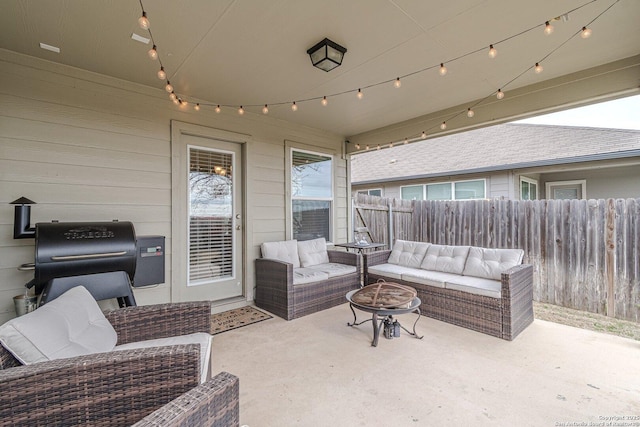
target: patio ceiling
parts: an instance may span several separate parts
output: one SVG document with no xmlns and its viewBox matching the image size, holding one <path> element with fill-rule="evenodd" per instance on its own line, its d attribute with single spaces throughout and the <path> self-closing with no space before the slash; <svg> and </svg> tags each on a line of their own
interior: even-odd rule
<svg viewBox="0 0 640 427">
<path fill-rule="evenodd" d="M 561 77 L 638 55 L 640 4 L 637 0 L 548 0 L 526 1 L 500 0 L 421 1 L 399 0 L 278 0 L 192 0 L 178 3 L 174 0 L 147 0 L 144 4 L 162 63 L 177 94 L 188 100 L 237 108 L 242 104 L 248 113 L 261 114 L 262 105 L 270 103 L 269 116 L 351 137 L 424 116 L 443 116 L 440 112 L 483 99 L 502 87 L 507 92 L 555 81 Z M 151 46 L 130 39 L 132 34 L 150 36 L 136 24 L 141 12 L 138 0 L 3 0 L 0 21 L 0 47 L 9 50 L 160 89 L 165 85 L 155 76 L 160 64 L 147 58 L 146 52 Z M 342 66 L 328 73 L 313 67 L 305 50 L 326 36 L 348 49 Z M 542 33 L 544 22 L 577 8 L 564 19 L 552 21 L 556 31 L 548 37 Z M 570 37 L 586 24 L 594 31 L 590 38 Z M 539 60 L 545 68 L 541 75 L 527 69 Z M 445 62 L 450 72 L 444 77 L 438 76 L 438 64 Z M 59 47 L 60 53 L 40 49 L 39 42 Z M 498 50 L 497 58 L 489 59 L 487 53 L 492 42 Z M 400 75 L 403 87 L 396 89 L 391 83 Z M 212 107 L 202 107 L 201 114 L 215 114 Z M 330 105 L 322 106 L 318 100 L 327 95 Z M 355 97 L 358 88 L 363 88 L 363 100 Z M 292 112 L 290 102 L 297 101 L 298 111 Z M 478 113 L 477 121 L 492 118 Z"/>
</svg>

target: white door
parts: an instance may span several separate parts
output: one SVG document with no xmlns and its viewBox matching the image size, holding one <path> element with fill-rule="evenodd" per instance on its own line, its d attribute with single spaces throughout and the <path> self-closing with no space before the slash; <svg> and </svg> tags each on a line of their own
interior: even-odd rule
<svg viewBox="0 0 640 427">
<path fill-rule="evenodd" d="M 219 301 L 244 295 L 242 257 L 243 226 L 241 157 L 242 145 L 237 142 L 220 139 L 213 136 L 196 135 L 183 132 L 172 140 L 172 187 L 173 219 L 172 224 L 173 250 L 172 301 L 206 300 Z"/>
</svg>

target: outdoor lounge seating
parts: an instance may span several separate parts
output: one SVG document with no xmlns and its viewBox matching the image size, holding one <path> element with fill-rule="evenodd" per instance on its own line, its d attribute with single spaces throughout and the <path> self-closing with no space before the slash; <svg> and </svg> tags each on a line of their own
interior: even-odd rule
<svg viewBox="0 0 640 427">
<path fill-rule="evenodd" d="M 466 246 L 435 245 L 428 243 L 397 240 L 392 250 L 373 252 L 364 255 L 365 280 L 368 284 L 383 280 L 413 286 L 422 302 L 420 308 L 421 314 L 511 341 L 533 321 L 533 266 L 522 264 L 523 251 L 519 249 L 490 249 Z"/>
<path fill-rule="evenodd" d="M 261 249 L 263 258 L 255 259 L 256 284 L 255 301 L 257 306 L 287 320 L 293 319 L 344 303 L 346 293 L 360 286 L 360 257 L 355 253 L 327 249 L 325 238 L 300 242 L 294 240 L 263 243 Z"/>
<path fill-rule="evenodd" d="M 71 324 L 69 342 L 60 346 L 58 337 L 43 343 L 29 354 L 10 335 L 17 332 L 33 337 L 33 324 L 16 322 L 34 315 L 48 314 L 52 319 L 60 314 L 58 303 L 65 300 L 66 294 L 39 309 L 3 325 L 0 353 L 0 386 L 3 391 L 0 401 L 0 419 L 18 425 L 77 425 L 81 424 L 122 426 L 134 424 L 185 393 L 194 389 L 213 394 L 214 402 L 201 402 L 209 408 L 209 418 L 237 420 L 226 425 L 238 425 L 238 394 L 237 379 L 223 372 L 210 380 L 202 371 L 201 344 L 181 342 L 174 345 L 139 346 L 141 342 L 196 334 L 209 335 L 211 330 L 210 303 L 205 301 L 132 307 L 106 311 L 101 319 L 93 312 L 89 313 L 88 328 L 80 328 L 84 333 L 78 334 L 73 325 L 79 323 L 88 310 L 82 310 L 63 321 Z M 136 343 L 136 348 L 110 351 L 92 351 L 91 347 L 111 346 L 109 334 L 101 335 L 98 328 L 105 328 L 102 318 L 115 330 L 118 346 Z M 45 359 L 22 366 L 16 355 L 29 359 L 35 354 Z M 84 288 L 78 287 L 67 292 L 82 290 L 97 305 Z M 79 351 L 83 355 L 69 356 L 68 351 Z M 200 411 L 197 407 L 186 407 L 190 413 Z M 48 357 L 53 348 L 60 357 Z M 8 340 L 13 353 L 6 349 Z"/>
</svg>

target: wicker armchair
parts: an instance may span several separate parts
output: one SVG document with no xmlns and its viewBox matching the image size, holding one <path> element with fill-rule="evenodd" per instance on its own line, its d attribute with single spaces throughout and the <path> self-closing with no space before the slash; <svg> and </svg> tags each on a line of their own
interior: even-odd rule
<svg viewBox="0 0 640 427">
<path fill-rule="evenodd" d="M 0 346 L 0 425 L 26 426 L 65 425 L 128 426 L 142 419 L 154 411 L 192 389 L 197 390 L 200 382 L 200 347 L 194 344 L 109 352 L 44 362 L 23 366 L 5 349 Z M 118 344 L 200 332 L 210 332 L 210 305 L 207 301 L 122 308 L 104 313 L 118 334 Z M 222 392 L 227 402 L 218 405 L 222 411 L 229 411 L 238 399 L 237 388 L 225 386 Z"/>
</svg>

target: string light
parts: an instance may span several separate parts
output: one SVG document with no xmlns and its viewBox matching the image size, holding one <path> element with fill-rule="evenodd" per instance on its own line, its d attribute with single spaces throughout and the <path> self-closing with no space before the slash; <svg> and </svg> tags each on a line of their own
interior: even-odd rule
<svg viewBox="0 0 640 427">
<path fill-rule="evenodd" d="M 363 97 L 363 91 L 362 93 L 361 89 L 358 89 L 357 95 L 356 95 L 358 99 L 362 99 Z"/>
<path fill-rule="evenodd" d="M 404 145 L 408 144 L 409 142 L 408 138 L 405 138 L 404 143 Z"/>
<path fill-rule="evenodd" d="M 467 117 L 471 118 L 474 117 L 475 113 L 474 112 L 471 108 L 468 108 L 467 113 Z"/>
<path fill-rule="evenodd" d="M 425 131 L 423 131 L 421 135 L 422 140 L 423 139 L 426 139 L 427 135 Z"/>
<path fill-rule="evenodd" d="M 325 97 L 327 96 L 323 96 L 322 100 L 321 101 L 321 105 L 323 106 L 327 106 L 328 102 L 327 98 Z"/>
<path fill-rule="evenodd" d="M 262 113 L 266 115 L 267 114 L 269 113 L 268 105 L 266 103 L 262 109 Z"/>
<path fill-rule="evenodd" d="M 172 91 L 169 96 L 170 99 L 174 101 L 178 98 L 177 97 L 176 94 Z"/>
<path fill-rule="evenodd" d="M 389 148 L 393 148 L 394 144 L 393 146 L 393 142 L 390 142 L 389 144 Z"/>
<path fill-rule="evenodd" d="M 381 148 L 380 144 L 377 145 L 377 150 L 380 150 Z"/>
<path fill-rule="evenodd" d="M 150 23 L 146 15 L 146 13 L 143 9 L 142 16 L 138 19 L 138 23 L 141 29 L 146 30 L 148 30 L 150 27 Z"/>
<path fill-rule="evenodd" d="M 545 24 L 544 33 L 545 35 L 549 35 L 553 33 L 554 29 L 554 27 L 548 22 L 550 21 L 546 21 Z"/>
<path fill-rule="evenodd" d="M 543 71 L 543 66 L 538 63 L 536 63 L 534 69 L 535 72 L 539 74 Z"/>
<path fill-rule="evenodd" d="M 221 112 L 221 108 L 220 105 L 217 105 L 214 110 L 216 112 L 214 113 L 219 113 Z"/>
<path fill-rule="evenodd" d="M 440 126 L 440 129 L 443 130 L 445 130 L 447 127 L 446 123 L 444 120 Z"/>
<path fill-rule="evenodd" d="M 443 62 L 442 64 L 441 62 L 439 70 L 439 74 L 442 76 L 446 75 L 448 71 Z"/>
<path fill-rule="evenodd" d="M 494 58 L 497 56 L 497 51 L 494 47 L 493 44 L 491 44 L 489 49 L 488 56 L 493 59 Z"/>
<path fill-rule="evenodd" d="M 291 106 L 292 111 L 294 111 L 294 112 L 298 110 L 298 107 L 295 101 L 294 100 Z"/>
<path fill-rule="evenodd" d="M 167 79 L 166 78 L 166 73 L 163 66 L 161 66 L 159 72 L 158 70 L 157 75 L 158 79 L 163 80 Z"/>
<path fill-rule="evenodd" d="M 148 51 L 148 55 L 150 59 L 155 60 L 157 60 L 158 56 L 158 55 L 155 43 L 152 48 Z"/>
<path fill-rule="evenodd" d="M 500 90 L 502 89 L 498 89 L 496 96 L 499 100 L 503 99 L 505 95 L 503 94 L 505 93 Z"/>
<path fill-rule="evenodd" d="M 401 82 L 399 76 L 394 82 L 394 87 L 396 88 L 400 88 L 401 86 Z"/>
<path fill-rule="evenodd" d="M 370 148 L 369 144 L 368 146 L 367 144 L 365 149 L 368 151 Z"/>
<path fill-rule="evenodd" d="M 174 88 L 173 87 L 167 79 L 167 83 L 165 87 L 165 90 L 170 93 L 173 92 Z"/>
<path fill-rule="evenodd" d="M 241 105 L 238 110 L 238 114 L 240 115 L 244 115 L 245 111 L 242 105 Z"/>
<path fill-rule="evenodd" d="M 582 27 L 581 33 L 580 34 L 581 38 L 586 39 L 590 37 L 592 33 L 592 30 L 586 27 Z"/>
<path fill-rule="evenodd" d="M 355 147 L 358 151 L 359 150 L 361 146 L 359 145 L 361 144 L 357 143 L 356 142 Z"/>
<path fill-rule="evenodd" d="M 198 103 L 196 103 L 195 107 L 194 105 L 194 110 L 199 111 L 200 109 L 200 104 Z"/>
</svg>

